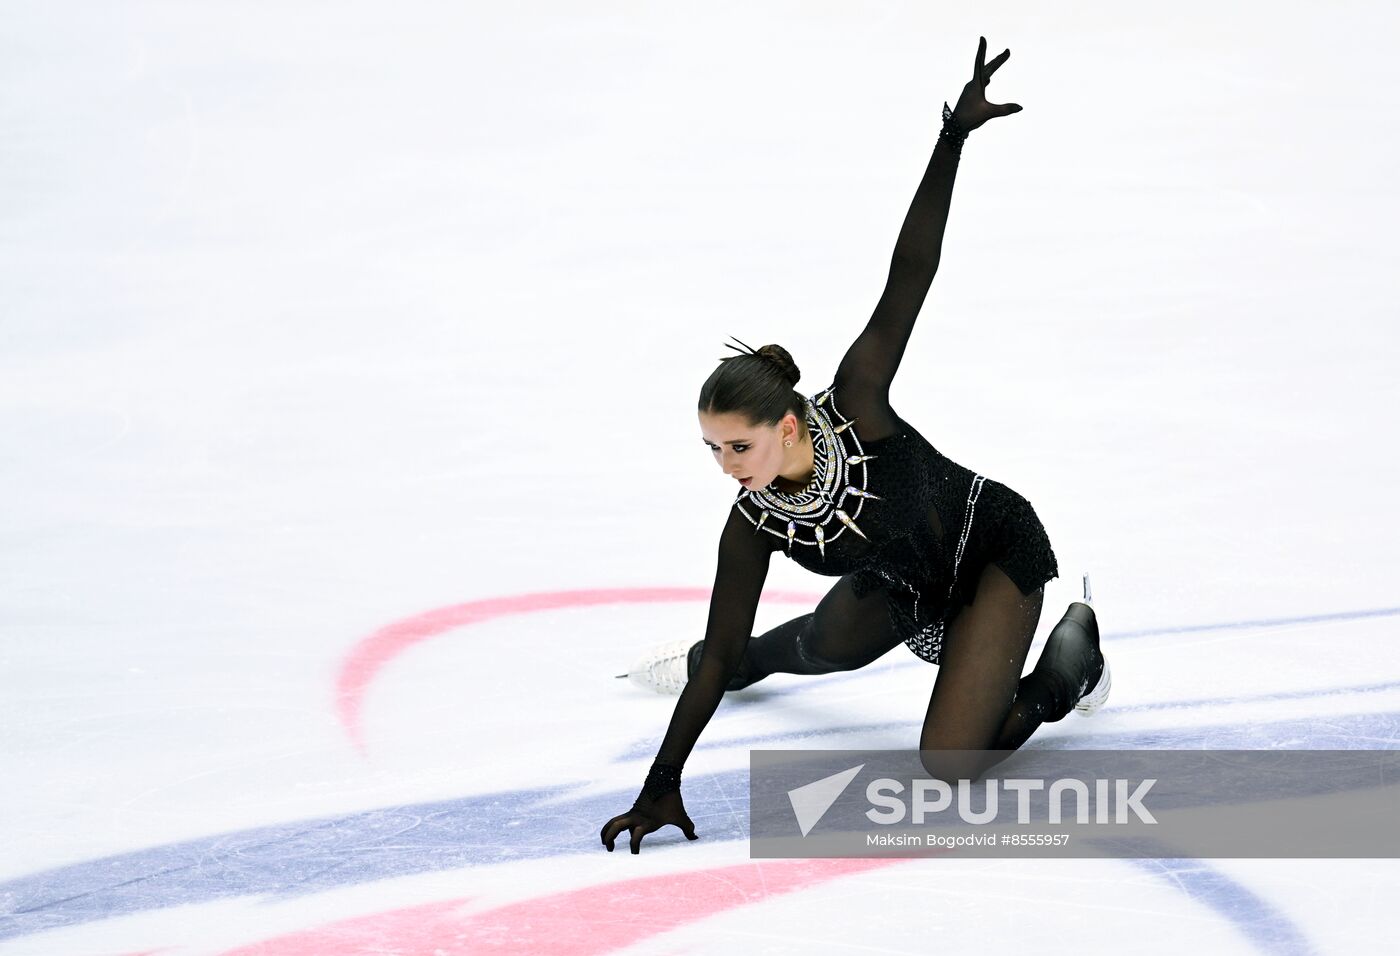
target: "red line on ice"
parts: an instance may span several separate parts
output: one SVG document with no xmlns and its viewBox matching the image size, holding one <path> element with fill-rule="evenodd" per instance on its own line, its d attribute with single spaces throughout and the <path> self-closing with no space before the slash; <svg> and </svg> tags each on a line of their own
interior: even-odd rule
<svg viewBox="0 0 1400 956">
<path fill-rule="evenodd" d="M 618 588 L 544 592 L 480 600 L 439 608 L 393 622 L 359 641 L 342 662 L 336 685 L 336 702 L 339 719 L 357 749 L 364 752 L 361 710 L 368 687 L 382 668 L 412 646 L 448 631 L 510 615 L 611 604 L 671 603 L 709 600 L 711 591 L 703 588 Z M 801 592 L 774 591 L 763 594 L 765 600 L 794 603 L 813 604 L 820 597 Z"/>
<path fill-rule="evenodd" d="M 558 956 L 598 956 L 744 905 L 904 861 L 900 858 L 820 859 L 754 862 L 709 869 L 650 875 L 525 900 L 477 912 L 469 911 L 470 898 L 442 901 L 358 917 L 267 940 L 227 952 L 222 956 L 353 956 L 391 952 L 400 956 L 453 956 L 482 953 L 549 953 Z"/>
</svg>

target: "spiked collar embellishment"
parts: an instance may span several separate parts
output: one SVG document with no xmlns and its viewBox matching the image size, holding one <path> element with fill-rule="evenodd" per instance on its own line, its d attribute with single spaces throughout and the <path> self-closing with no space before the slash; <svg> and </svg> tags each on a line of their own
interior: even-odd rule
<svg viewBox="0 0 1400 956">
<path fill-rule="evenodd" d="M 869 541 L 855 522 L 867 500 L 881 500 L 867 490 L 869 477 L 866 462 L 879 456 L 864 454 L 852 426 L 857 419 L 846 419 L 836 408 L 833 385 L 807 401 L 806 419 L 813 442 L 814 473 L 806 488 L 791 494 L 781 491 L 772 484 L 760 489 L 744 489 L 734 503 L 755 528 L 785 539 L 789 558 L 794 544 L 817 547 L 824 560 L 826 541 L 834 541 L 847 530 Z"/>
</svg>

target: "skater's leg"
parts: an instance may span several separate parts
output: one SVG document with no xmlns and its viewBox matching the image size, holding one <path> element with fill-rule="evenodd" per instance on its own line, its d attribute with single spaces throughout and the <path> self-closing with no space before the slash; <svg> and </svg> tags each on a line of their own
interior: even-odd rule
<svg viewBox="0 0 1400 956">
<path fill-rule="evenodd" d="M 996 564 L 990 562 L 981 573 L 973 603 L 965 608 L 947 625 L 940 663 L 920 739 L 920 751 L 979 751 L 965 754 L 924 754 L 924 765 L 931 775 L 944 780 L 973 779 L 1007 755 L 984 752 L 1017 749 L 1040 722 L 1016 707 L 1021 674 L 1042 609 L 1043 588 L 1026 596 Z"/>
<path fill-rule="evenodd" d="M 874 661 L 902 642 L 891 627 L 883 591 L 872 592 L 861 598 L 855 597 L 848 577 L 842 577 L 813 611 L 799 616 L 749 640 L 738 674 L 726 689 L 733 690 L 748 686 L 773 673 L 785 673 L 813 675 L 858 669 Z M 698 662 L 698 650 L 691 655 Z"/>
</svg>

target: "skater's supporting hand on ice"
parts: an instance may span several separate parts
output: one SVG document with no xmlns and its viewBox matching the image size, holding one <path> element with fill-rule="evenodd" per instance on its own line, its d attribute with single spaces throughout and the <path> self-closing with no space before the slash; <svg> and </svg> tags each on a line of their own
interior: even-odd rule
<svg viewBox="0 0 1400 956">
<path fill-rule="evenodd" d="M 984 64 L 986 45 L 985 37 L 981 37 L 976 57 L 973 76 L 966 85 L 953 111 L 954 119 L 967 131 L 978 128 L 991 118 L 1006 115 L 1020 111 L 1022 107 L 1016 103 L 1000 104 L 989 103 L 985 97 L 985 88 L 994 72 L 1010 57 L 1009 47 L 989 63 Z"/>
<path fill-rule="evenodd" d="M 639 855 L 642 838 L 668 824 L 673 824 L 680 828 L 689 840 L 698 840 L 693 823 L 686 812 L 679 790 L 674 790 L 653 800 L 644 795 L 639 797 L 629 812 L 613 818 L 604 825 L 601 833 L 602 841 L 609 852 L 613 851 L 615 838 L 627 829 L 631 831 L 630 845 L 631 853 Z"/>
</svg>

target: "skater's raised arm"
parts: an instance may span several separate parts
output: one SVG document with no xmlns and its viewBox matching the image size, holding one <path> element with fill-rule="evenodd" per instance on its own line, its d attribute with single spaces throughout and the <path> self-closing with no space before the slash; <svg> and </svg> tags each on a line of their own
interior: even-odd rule
<svg viewBox="0 0 1400 956">
<path fill-rule="evenodd" d="M 886 436 L 898 428 L 888 401 L 888 392 L 918 315 L 938 267 L 962 142 L 967 133 L 994 117 L 1020 111 L 1019 104 L 988 104 L 983 91 L 992 74 L 1009 56 L 1009 49 L 984 66 L 986 40 L 980 39 L 973 77 L 966 85 L 956 107 L 950 111 L 945 106 L 944 125 L 898 236 L 885 289 L 864 329 L 849 348 L 836 372 L 835 381 L 844 413 L 861 420 L 860 432 L 867 440 Z"/>
<path fill-rule="evenodd" d="M 669 823 L 680 827 L 688 839 L 697 839 L 693 825 L 685 811 L 679 788 L 680 770 L 721 701 L 727 685 L 738 671 L 751 633 L 772 550 L 767 540 L 772 537 L 758 531 L 732 507 L 719 544 L 717 566 L 701 658 L 694 676 L 688 680 L 678 700 L 669 725 L 643 788 L 630 811 L 606 822 L 601 833 L 602 842 L 611 852 L 616 836 L 631 830 L 631 853 L 638 854 L 642 837 Z"/>
</svg>

